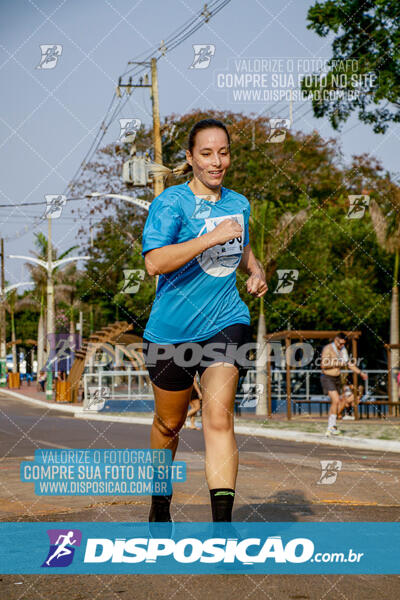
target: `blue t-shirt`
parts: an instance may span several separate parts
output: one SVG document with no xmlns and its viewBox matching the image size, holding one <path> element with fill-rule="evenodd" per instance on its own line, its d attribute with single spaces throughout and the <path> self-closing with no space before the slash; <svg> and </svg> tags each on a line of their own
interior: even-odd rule
<svg viewBox="0 0 400 600">
<path fill-rule="evenodd" d="M 227 217 L 234 218 L 242 226 L 244 236 L 213 247 L 200 254 L 178 269 L 171 272 L 160 275 L 153 305 L 143 336 L 150 341 L 164 344 L 206 340 L 229 325 L 237 323 L 250 324 L 250 315 L 246 304 L 241 300 L 236 285 L 236 268 L 240 262 L 244 247 L 249 243 L 249 225 L 250 205 L 246 197 L 234 191 L 222 187 L 220 200 L 214 202 L 193 194 L 187 183 L 169 187 L 152 201 L 144 228 L 142 240 L 142 257 L 150 250 L 191 240 L 210 231 Z"/>
</svg>

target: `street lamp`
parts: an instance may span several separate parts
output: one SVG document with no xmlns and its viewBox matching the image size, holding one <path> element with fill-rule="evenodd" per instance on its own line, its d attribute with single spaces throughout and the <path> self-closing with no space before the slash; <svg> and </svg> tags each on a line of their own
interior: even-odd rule
<svg viewBox="0 0 400 600">
<path fill-rule="evenodd" d="M 109 197 L 124 200 L 128 202 L 136 205 L 147 210 L 149 210 L 151 203 L 147 201 L 137 198 L 121 194 L 110 193 L 104 192 L 95 192 L 93 193 L 87 194 L 87 197 Z"/>
<path fill-rule="evenodd" d="M 51 255 L 51 242 L 49 237 L 49 244 L 48 261 L 23 255 L 8 255 L 8 258 L 17 258 L 26 260 L 34 263 L 47 270 L 47 331 L 48 369 L 47 374 L 46 397 L 52 397 L 52 373 L 50 361 L 50 343 L 49 334 L 55 333 L 54 304 L 53 270 L 59 266 L 66 263 L 81 260 L 89 260 L 90 256 L 76 257 L 69 257 L 53 261 Z"/>
<path fill-rule="evenodd" d="M 136 205 L 148 211 L 150 207 L 151 203 L 147 201 L 137 198 L 121 194 L 110 193 L 104 192 L 96 192 L 88 194 L 87 193 L 87 197 L 94 197 L 92 198 L 101 197 L 109 197 L 124 200 L 128 202 Z M 159 277 L 160 276 L 156 275 L 155 280 L 155 285 L 157 290 Z"/>
</svg>

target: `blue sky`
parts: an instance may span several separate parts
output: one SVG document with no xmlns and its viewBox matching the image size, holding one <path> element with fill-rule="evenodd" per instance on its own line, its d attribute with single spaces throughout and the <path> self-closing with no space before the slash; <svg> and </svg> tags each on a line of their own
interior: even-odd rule
<svg viewBox="0 0 400 600">
<path fill-rule="evenodd" d="M 3 84 L 0 119 L 0 204 L 13 204 L 15 208 L 0 208 L 0 234 L 6 238 L 5 254 L 29 254 L 33 248 L 34 231 L 43 231 L 47 236 L 47 222 L 33 229 L 34 219 L 44 213 L 44 206 L 17 206 L 24 202 L 43 202 L 45 194 L 62 194 L 89 148 L 109 105 L 118 78 L 126 69 L 127 61 L 148 54 L 174 31 L 203 8 L 204 2 L 197 0 L 16 0 L 2 1 L 0 68 Z M 188 39 L 158 61 L 161 116 L 185 113 L 195 108 L 227 110 L 269 114 L 278 117 L 289 117 L 287 101 L 239 102 L 216 86 L 218 74 L 233 72 L 235 60 L 256 58 L 290 60 L 329 58 L 331 38 L 320 38 L 306 27 L 306 13 L 312 2 L 304 0 L 232 0 L 225 8 Z M 306 131 L 316 129 L 325 137 L 338 137 L 345 157 L 366 152 L 379 158 L 387 170 L 397 170 L 397 152 L 398 126 L 392 126 L 385 135 L 377 135 L 353 117 L 344 125 L 341 133 L 334 132 L 327 121 L 312 119 L 309 102 L 294 102 L 294 129 Z M 148 125 L 151 120 L 151 104 L 148 89 L 134 91 L 129 101 L 111 124 L 102 144 L 119 139 L 119 118 L 137 118 Z M 67 204 L 60 219 L 53 220 L 53 239 L 60 253 L 78 241 L 76 235 L 81 223 L 75 220 L 71 212 L 71 204 Z M 37 69 L 41 57 L 40 44 L 61 44 L 62 52 L 55 69 Z M 194 56 L 193 44 L 210 44 L 215 46 L 215 53 L 206 69 L 190 69 Z M 6 279 L 11 283 L 27 279 L 27 273 L 22 260 L 6 258 Z"/>
</svg>

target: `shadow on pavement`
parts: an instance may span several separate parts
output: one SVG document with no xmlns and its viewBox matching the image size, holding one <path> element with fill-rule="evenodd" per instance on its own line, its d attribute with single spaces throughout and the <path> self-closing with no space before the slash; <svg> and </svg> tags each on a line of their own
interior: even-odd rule
<svg viewBox="0 0 400 600">
<path fill-rule="evenodd" d="M 302 517 L 315 514 L 311 505 L 301 490 L 285 490 L 277 493 L 267 498 L 265 503 L 249 503 L 240 507 L 234 511 L 233 517 L 235 521 L 269 521 L 282 522 L 287 521 L 289 522 L 298 521 L 300 516 Z"/>
</svg>

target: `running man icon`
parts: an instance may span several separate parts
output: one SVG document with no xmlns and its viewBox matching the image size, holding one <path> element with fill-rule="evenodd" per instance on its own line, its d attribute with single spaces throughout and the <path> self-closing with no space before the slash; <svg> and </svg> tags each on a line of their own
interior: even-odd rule
<svg viewBox="0 0 400 600">
<path fill-rule="evenodd" d="M 66 555 L 72 554 L 72 550 L 66 547 L 68 544 L 72 545 L 77 542 L 73 539 L 73 531 L 69 531 L 67 535 L 60 535 L 56 542 L 57 548 L 53 554 L 46 562 L 47 565 L 50 566 L 50 562 L 55 558 L 59 558 Z M 60 543 L 61 538 L 63 541 Z"/>
<path fill-rule="evenodd" d="M 75 550 L 74 546 L 80 546 L 82 535 L 80 530 L 47 530 L 50 540 L 50 548 L 46 559 L 42 566 L 43 567 L 65 567 L 72 563 Z"/>
<path fill-rule="evenodd" d="M 296 281 L 297 281 L 299 275 L 298 270 L 294 269 L 286 269 L 282 270 L 278 270 L 277 273 L 279 278 L 278 282 L 277 287 L 274 293 L 290 293 L 292 290 Z"/>
</svg>

